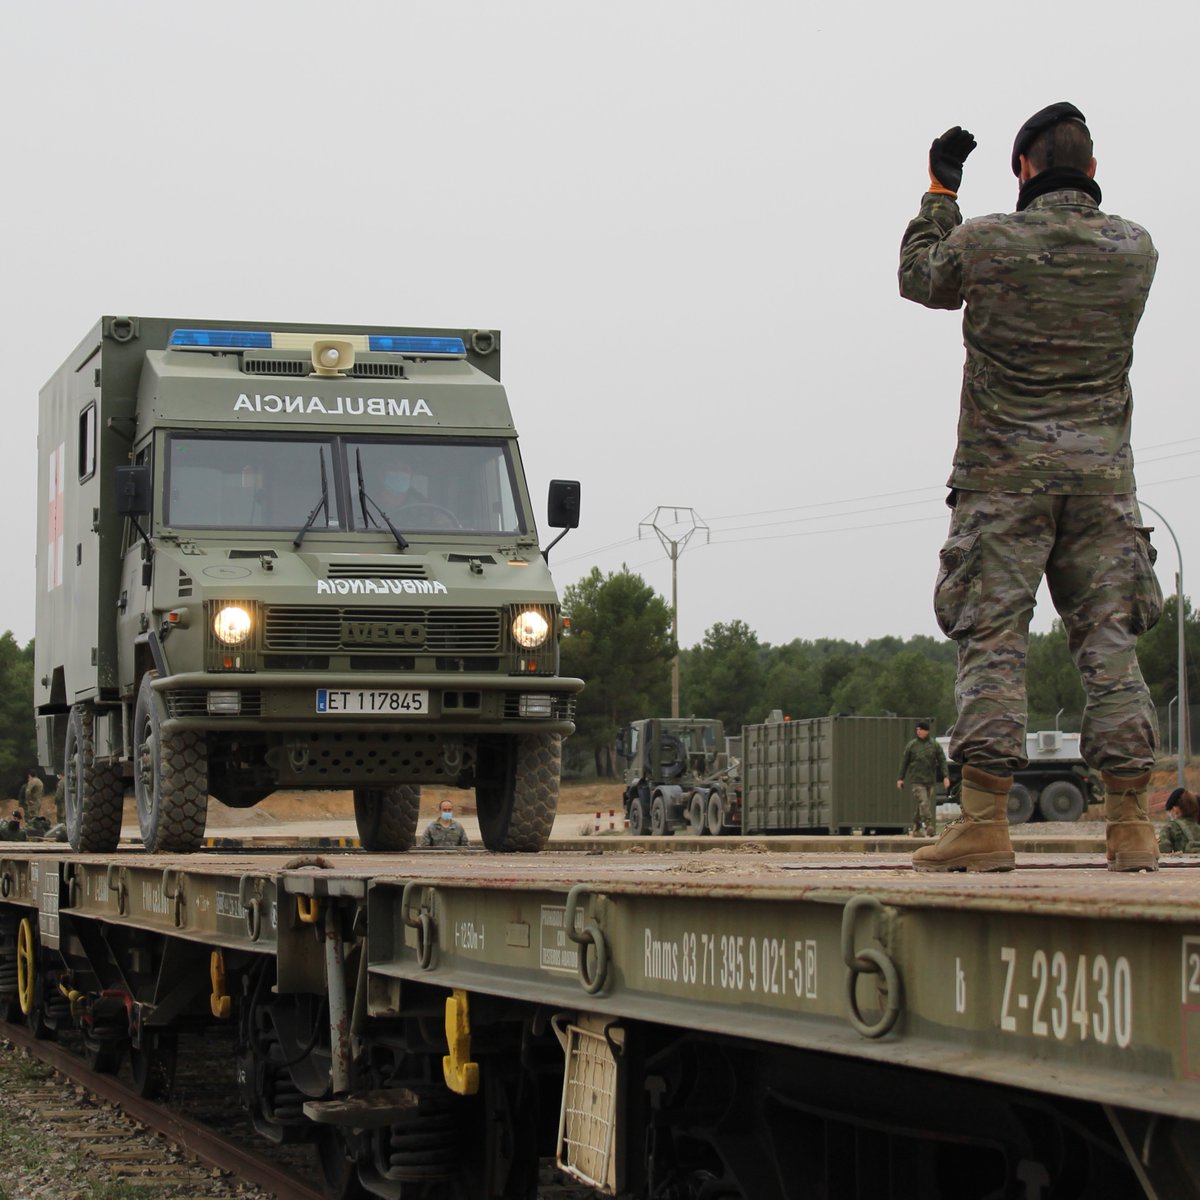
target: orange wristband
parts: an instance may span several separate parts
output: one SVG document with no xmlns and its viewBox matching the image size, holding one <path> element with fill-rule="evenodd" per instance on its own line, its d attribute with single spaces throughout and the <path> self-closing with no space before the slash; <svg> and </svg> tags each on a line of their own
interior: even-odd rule
<svg viewBox="0 0 1200 1200">
<path fill-rule="evenodd" d="M 957 198 L 957 192 L 944 187 L 930 172 L 930 185 L 927 191 L 934 194 L 943 195 L 953 198 Z"/>
</svg>

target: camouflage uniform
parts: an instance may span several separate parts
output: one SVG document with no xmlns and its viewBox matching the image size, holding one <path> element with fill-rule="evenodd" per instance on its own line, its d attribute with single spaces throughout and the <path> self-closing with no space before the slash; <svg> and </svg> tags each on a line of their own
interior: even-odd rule
<svg viewBox="0 0 1200 1200">
<path fill-rule="evenodd" d="M 60 776 L 58 780 L 54 794 L 54 798 L 56 819 L 56 823 L 61 824 L 65 823 L 65 777 Z"/>
<path fill-rule="evenodd" d="M 898 777 L 910 791 L 914 804 L 913 833 L 935 833 L 934 800 L 937 784 L 947 776 L 948 771 L 944 753 L 939 743 L 931 737 L 914 737 L 906 746 L 900 762 Z"/>
<path fill-rule="evenodd" d="M 420 843 L 421 847 L 433 847 L 438 848 L 468 846 L 468 839 L 465 829 L 456 821 L 444 822 L 439 819 L 435 819 L 428 824 L 423 833 Z"/>
<path fill-rule="evenodd" d="M 23 809 L 27 823 L 41 815 L 41 805 L 44 794 L 44 785 L 40 778 L 34 776 L 29 779 L 24 788 L 23 803 Z"/>
<path fill-rule="evenodd" d="M 17 842 L 24 842 L 28 840 L 27 834 L 18 821 L 13 819 L 5 821 L 0 821 L 0 841 Z"/>
<path fill-rule="evenodd" d="M 1168 821 L 1160 832 L 1158 844 L 1162 852 L 1175 852 L 1193 850 L 1200 850 L 1200 824 L 1197 820 L 1182 816 L 1177 816 Z"/>
<path fill-rule="evenodd" d="M 951 740 L 951 757 L 1000 777 L 1025 766 L 1025 661 L 1029 625 L 1039 581 L 1046 576 L 1087 695 L 1081 742 L 1083 756 L 1092 768 L 1130 772 L 1150 767 L 1157 742 L 1157 721 L 1135 657 L 1135 638 L 1158 619 L 1162 604 L 1149 540 L 1135 500 L 1130 432 L 1132 401 L 1128 378 L 1133 339 L 1155 271 L 1157 254 L 1145 229 L 1102 211 L 1085 191 L 1064 188 L 1035 197 L 1023 212 L 988 216 L 963 223 L 956 201 L 949 196 L 927 193 L 901 244 L 901 295 L 931 308 L 966 309 L 962 323 L 966 350 L 956 454 L 949 483 L 954 511 L 935 589 L 935 611 L 943 631 L 959 643 L 958 718 Z"/>
</svg>

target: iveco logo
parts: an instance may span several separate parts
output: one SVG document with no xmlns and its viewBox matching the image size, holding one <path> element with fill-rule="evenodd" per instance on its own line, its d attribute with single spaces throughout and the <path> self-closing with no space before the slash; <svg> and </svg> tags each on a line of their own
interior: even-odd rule
<svg viewBox="0 0 1200 1200">
<path fill-rule="evenodd" d="M 343 644 L 377 644 L 416 646 L 424 644 L 425 626 L 418 622 L 395 622 L 343 621 L 341 628 L 341 636 Z"/>
</svg>

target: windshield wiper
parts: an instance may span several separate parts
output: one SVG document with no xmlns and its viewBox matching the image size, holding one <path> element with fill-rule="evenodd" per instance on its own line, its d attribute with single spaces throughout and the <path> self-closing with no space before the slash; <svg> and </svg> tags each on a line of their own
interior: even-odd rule
<svg viewBox="0 0 1200 1200">
<path fill-rule="evenodd" d="M 368 503 L 379 514 L 395 539 L 400 550 L 406 550 L 410 544 L 397 529 L 387 514 L 366 492 L 361 459 L 361 451 L 359 448 L 356 452 L 356 462 L 358 485 L 358 491 L 364 527 L 376 523 L 367 508 Z"/>
<path fill-rule="evenodd" d="M 318 515 L 324 508 L 327 526 L 329 517 L 327 475 L 323 447 L 319 447 L 321 478 L 321 497 L 317 504 L 310 513 L 304 525 L 293 540 L 293 545 L 296 550 L 300 548 L 307 533 L 313 526 Z"/>
</svg>

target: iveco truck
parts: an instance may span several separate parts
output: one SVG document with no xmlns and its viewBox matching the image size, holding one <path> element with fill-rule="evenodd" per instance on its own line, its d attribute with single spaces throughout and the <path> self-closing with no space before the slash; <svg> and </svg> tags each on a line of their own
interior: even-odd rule
<svg viewBox="0 0 1200 1200">
<path fill-rule="evenodd" d="M 539 539 L 501 374 L 497 331 L 300 325 L 108 316 L 98 321 L 40 394 L 35 702 L 41 764 L 64 777 L 68 837 L 74 850 L 110 851 L 118 844 L 126 785 L 134 790 L 143 844 L 150 850 L 188 851 L 201 844 L 209 795 L 228 805 L 248 808 L 276 789 L 352 789 L 359 836 L 368 850 L 406 850 L 413 844 L 423 782 L 474 788 L 483 840 L 492 851 L 538 851 L 548 838 L 557 801 L 561 737 L 571 732 L 578 680 L 559 676 L 560 607 Z M 565 531 L 578 525 L 579 484 L 558 479 L 550 483 L 548 525 Z"/>
</svg>

